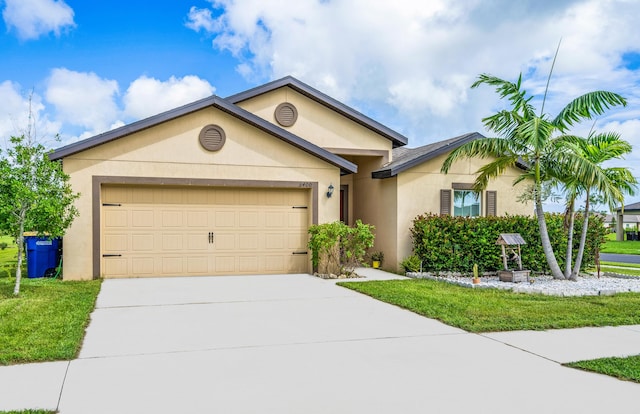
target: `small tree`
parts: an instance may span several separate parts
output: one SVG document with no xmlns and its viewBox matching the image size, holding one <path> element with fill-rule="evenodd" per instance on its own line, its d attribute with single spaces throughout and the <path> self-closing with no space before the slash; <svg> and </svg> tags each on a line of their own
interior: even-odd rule
<svg viewBox="0 0 640 414">
<path fill-rule="evenodd" d="M 0 162 L 0 231 L 13 236 L 18 246 L 18 252 L 14 295 L 20 294 L 21 270 L 24 253 L 24 231 L 33 231 L 53 238 L 63 235 L 78 213 L 73 203 L 79 195 L 73 192 L 69 183 L 69 176 L 63 172 L 61 163 L 49 161 L 48 152 L 43 145 L 32 142 L 30 135 L 10 138 L 11 145 Z"/>
<path fill-rule="evenodd" d="M 312 253 L 312 264 L 321 273 L 332 274 L 352 274 L 355 268 L 363 259 L 367 249 L 373 246 L 374 238 L 373 232 L 374 226 L 363 223 L 358 219 L 354 227 L 350 227 L 339 221 L 310 226 L 309 230 L 310 238 L 308 246 Z"/>
</svg>

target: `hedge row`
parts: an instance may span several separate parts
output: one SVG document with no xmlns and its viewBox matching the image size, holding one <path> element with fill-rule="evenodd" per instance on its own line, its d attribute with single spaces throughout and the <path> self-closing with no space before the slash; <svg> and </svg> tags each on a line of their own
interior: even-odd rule
<svg viewBox="0 0 640 414">
<path fill-rule="evenodd" d="M 424 270 L 470 272 L 474 263 L 478 264 L 480 271 L 494 271 L 502 268 L 501 246 L 495 244 L 501 233 L 519 233 L 528 244 L 521 246 L 523 267 L 530 270 L 544 272 L 549 271 L 545 256 L 541 245 L 538 224 L 535 217 L 527 216 L 480 217 L 473 218 L 430 215 L 419 215 L 414 219 L 411 231 L 414 248 L 414 254 L 420 258 Z M 592 266 L 606 235 L 602 217 L 598 215 L 589 215 L 589 227 L 582 268 Z M 546 214 L 547 225 L 552 245 L 561 268 L 564 269 L 568 236 L 563 224 L 564 215 L 559 214 Z M 578 249 L 583 220 L 582 216 L 578 214 L 575 220 L 575 226 L 573 255 L 575 259 Z M 509 267 L 515 267 L 515 262 L 510 262 Z"/>
</svg>

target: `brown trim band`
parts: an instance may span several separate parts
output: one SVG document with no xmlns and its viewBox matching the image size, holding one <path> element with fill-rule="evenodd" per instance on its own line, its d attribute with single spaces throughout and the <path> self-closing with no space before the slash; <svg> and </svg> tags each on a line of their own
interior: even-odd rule
<svg viewBox="0 0 640 414">
<path fill-rule="evenodd" d="M 92 243 L 93 279 L 100 279 L 100 261 L 101 239 L 100 235 L 101 225 L 101 189 L 103 184 L 142 185 L 164 185 L 204 187 L 261 188 L 279 188 L 311 190 L 312 214 L 312 224 L 318 224 L 318 205 L 319 201 L 318 182 L 286 181 L 235 180 L 231 179 L 205 179 L 183 178 L 143 177 L 113 176 L 92 176 Z"/>
</svg>

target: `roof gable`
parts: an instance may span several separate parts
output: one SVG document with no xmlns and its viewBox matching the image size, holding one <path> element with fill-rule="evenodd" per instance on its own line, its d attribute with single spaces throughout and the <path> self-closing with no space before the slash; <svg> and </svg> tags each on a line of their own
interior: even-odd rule
<svg viewBox="0 0 640 414">
<path fill-rule="evenodd" d="M 291 76 L 288 76 L 225 98 L 229 102 L 236 104 L 283 87 L 288 87 L 316 102 L 357 123 L 390 140 L 394 148 L 406 145 L 408 142 L 408 138 L 370 118 L 337 100 L 319 91 Z"/>
<path fill-rule="evenodd" d="M 211 106 L 227 113 L 289 144 L 321 159 L 341 169 L 342 174 L 357 173 L 357 166 L 353 163 L 297 136 L 221 98 L 214 95 L 180 107 L 124 126 L 78 142 L 59 148 L 50 154 L 50 160 L 58 160 L 141 131 Z"/>
<path fill-rule="evenodd" d="M 421 147 L 413 148 L 397 148 L 393 150 L 393 161 L 372 173 L 372 177 L 380 179 L 392 177 L 408 169 L 425 162 L 438 156 L 451 151 L 469 142 L 479 138 L 483 138 L 483 135 L 473 132 L 446 140 L 425 145 Z"/>
</svg>

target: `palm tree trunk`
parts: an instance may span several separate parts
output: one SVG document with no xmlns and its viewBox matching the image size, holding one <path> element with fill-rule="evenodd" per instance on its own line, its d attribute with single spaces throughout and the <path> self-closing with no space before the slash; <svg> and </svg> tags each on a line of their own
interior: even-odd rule
<svg viewBox="0 0 640 414">
<path fill-rule="evenodd" d="M 548 263 L 552 276 L 556 279 L 564 280 L 565 276 L 559 266 L 551 245 L 550 239 L 549 237 L 541 201 L 537 195 L 535 197 L 535 209 L 539 227 L 542 247 Z"/>
<path fill-rule="evenodd" d="M 589 190 L 587 190 L 586 195 L 584 218 L 579 248 L 573 270 L 570 279 L 576 281 L 581 269 L 581 265 L 584 253 L 588 228 L 589 208 Z"/>
<path fill-rule="evenodd" d="M 568 208 L 569 221 L 568 226 L 568 235 L 567 248 L 565 260 L 565 270 L 564 274 L 567 279 L 569 278 L 571 274 L 572 252 L 575 214 L 574 209 L 574 202 L 572 201 Z"/>
</svg>

